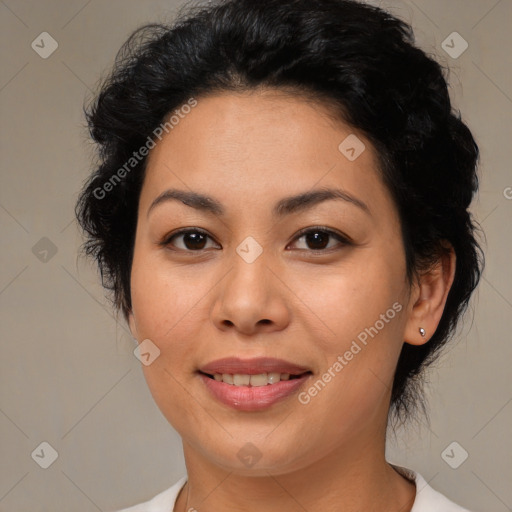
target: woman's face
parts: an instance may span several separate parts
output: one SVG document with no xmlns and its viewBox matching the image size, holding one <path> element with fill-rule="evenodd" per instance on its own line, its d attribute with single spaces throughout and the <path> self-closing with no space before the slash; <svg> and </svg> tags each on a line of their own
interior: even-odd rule
<svg viewBox="0 0 512 512">
<path fill-rule="evenodd" d="M 211 464 L 244 474 L 288 473 L 332 455 L 370 448 L 383 439 L 393 377 L 413 299 L 406 281 L 405 255 L 396 208 L 379 175 L 375 152 L 366 139 L 347 125 L 331 121 L 320 105 L 274 91 L 242 94 L 223 94 L 202 98 L 151 150 L 140 200 L 131 281 L 133 311 L 129 323 L 138 341 L 158 347 L 160 355 L 142 369 L 152 394 L 162 413 L 181 435 L 187 448 Z M 210 197 L 211 201 L 178 200 L 165 192 L 176 191 Z M 293 200 L 289 199 L 326 190 L 338 191 L 330 197 L 318 195 Z"/>
</svg>

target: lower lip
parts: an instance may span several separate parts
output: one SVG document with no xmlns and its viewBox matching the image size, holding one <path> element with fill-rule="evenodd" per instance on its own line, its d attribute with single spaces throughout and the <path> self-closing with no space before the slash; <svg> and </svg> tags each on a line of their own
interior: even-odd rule
<svg viewBox="0 0 512 512">
<path fill-rule="evenodd" d="M 199 375 L 208 389 L 214 397 L 224 404 L 240 411 L 256 411 L 266 409 L 278 402 L 295 394 L 298 390 L 305 382 L 311 374 L 304 374 L 298 378 L 267 385 L 263 386 L 237 386 L 228 384 L 221 381 L 217 381 L 203 374 L 199 373 Z"/>
</svg>

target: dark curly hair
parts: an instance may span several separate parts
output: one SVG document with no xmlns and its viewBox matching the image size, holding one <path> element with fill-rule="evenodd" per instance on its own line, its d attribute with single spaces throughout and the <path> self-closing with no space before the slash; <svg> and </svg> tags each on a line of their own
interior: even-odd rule
<svg viewBox="0 0 512 512">
<path fill-rule="evenodd" d="M 87 236 L 83 252 L 97 258 L 104 286 L 113 292 L 113 305 L 127 317 L 131 309 L 130 278 L 139 197 L 147 158 L 132 159 L 133 169 L 126 169 L 126 164 L 173 111 L 195 98 L 222 91 L 246 91 L 261 87 L 290 91 L 299 96 L 327 103 L 335 116 L 362 132 L 377 150 L 381 174 L 397 206 L 400 217 L 410 283 L 451 245 L 457 257 L 455 276 L 439 326 L 427 344 L 416 346 L 404 343 L 394 378 L 390 410 L 401 418 L 422 402 L 420 375 L 452 335 L 484 268 L 483 255 L 475 236 L 477 227 L 468 209 L 478 187 L 477 168 L 479 150 L 470 131 L 452 107 L 443 68 L 415 45 L 411 26 L 382 9 L 350 0 L 222 0 L 208 5 L 186 6 L 172 25 L 152 24 L 136 29 L 118 53 L 113 70 L 85 112 L 91 136 L 99 147 L 97 168 L 83 188 L 76 207 L 76 215 Z"/>
</svg>

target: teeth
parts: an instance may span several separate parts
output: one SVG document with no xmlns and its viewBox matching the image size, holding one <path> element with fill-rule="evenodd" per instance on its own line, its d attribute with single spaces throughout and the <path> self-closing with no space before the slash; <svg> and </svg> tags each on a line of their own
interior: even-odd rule
<svg viewBox="0 0 512 512">
<path fill-rule="evenodd" d="M 264 374 L 255 375 L 251 375 L 250 378 L 250 382 L 251 386 L 255 386 L 255 387 L 268 385 L 267 384 L 269 380 L 268 378 L 267 380 L 267 374 L 263 373 Z"/>
<path fill-rule="evenodd" d="M 227 374 L 222 374 L 222 378 L 223 382 L 224 382 L 228 384 L 234 384 L 234 379 L 233 375 Z"/>
<path fill-rule="evenodd" d="M 264 373 L 255 375 L 239 374 L 213 374 L 213 378 L 217 381 L 221 381 L 228 384 L 238 386 L 247 386 L 260 387 L 269 384 L 274 384 L 280 381 L 286 381 L 290 379 L 290 373 L 282 373 L 272 372 L 270 373 Z"/>
<path fill-rule="evenodd" d="M 268 383 L 271 384 L 273 384 L 280 381 L 280 373 L 273 373 L 273 372 L 267 374 Z"/>
<path fill-rule="evenodd" d="M 234 376 L 233 374 L 233 384 L 236 386 L 248 386 L 250 382 L 250 376 L 248 375 L 235 374 Z"/>
</svg>

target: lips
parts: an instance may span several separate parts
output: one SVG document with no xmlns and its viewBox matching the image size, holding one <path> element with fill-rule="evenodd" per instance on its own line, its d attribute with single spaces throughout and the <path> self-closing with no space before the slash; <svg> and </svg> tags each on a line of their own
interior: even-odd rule
<svg viewBox="0 0 512 512">
<path fill-rule="evenodd" d="M 309 369 L 281 359 L 259 357 L 251 359 L 243 360 L 239 358 L 225 358 L 214 361 L 200 368 L 201 373 L 213 376 L 215 374 L 228 374 L 257 375 L 265 373 L 275 373 L 295 375 L 300 375 L 309 371 Z"/>
<path fill-rule="evenodd" d="M 281 359 L 259 358 L 244 360 L 237 358 L 224 358 L 210 363 L 202 367 L 198 372 L 200 377 L 210 394 L 223 404 L 241 411 L 256 411 L 265 409 L 297 392 L 309 378 L 312 373 L 309 369 Z"/>
</svg>

